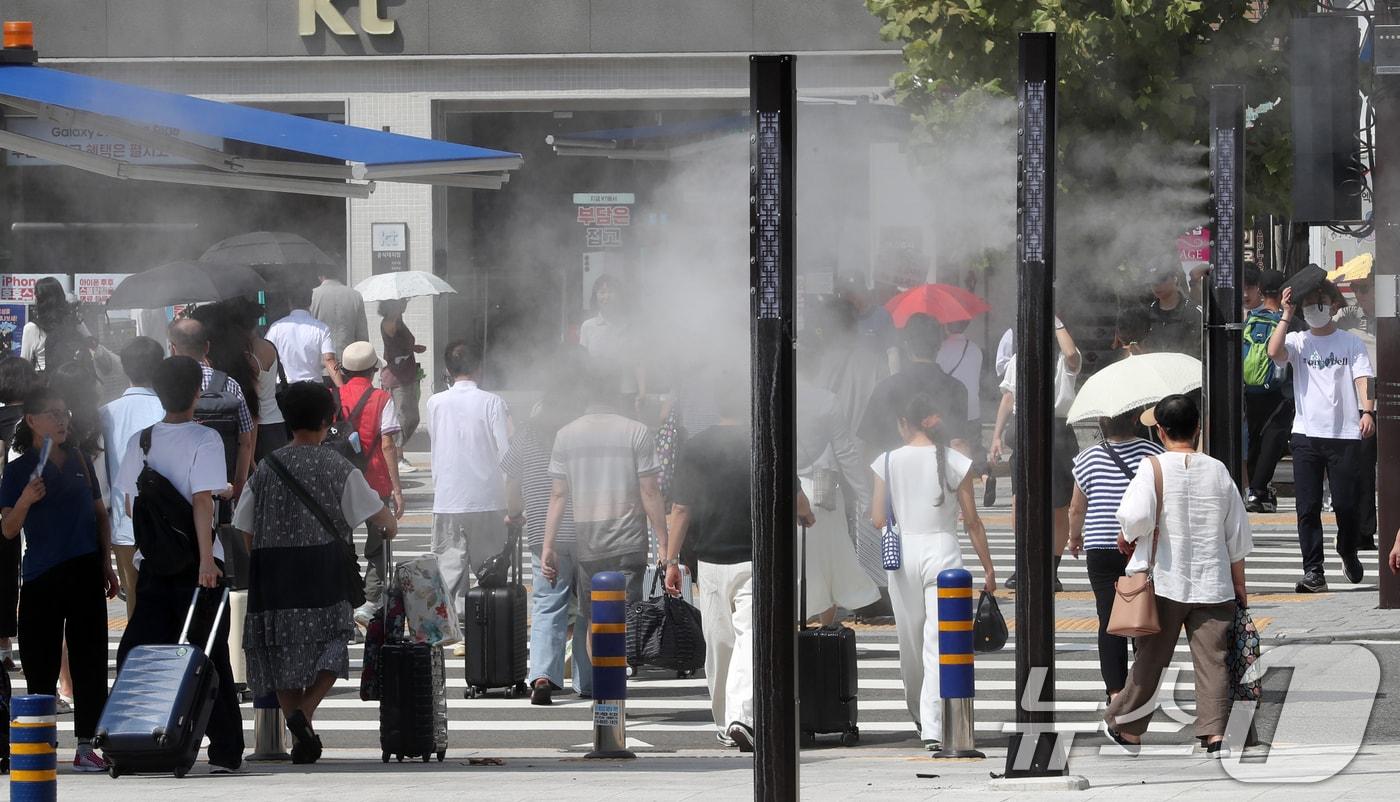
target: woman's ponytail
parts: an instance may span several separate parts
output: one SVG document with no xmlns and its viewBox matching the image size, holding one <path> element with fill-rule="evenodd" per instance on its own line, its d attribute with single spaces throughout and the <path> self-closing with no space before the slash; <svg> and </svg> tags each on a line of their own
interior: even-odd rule
<svg viewBox="0 0 1400 802">
<path fill-rule="evenodd" d="M 935 445 L 938 483 L 938 495 L 933 507 L 940 507 L 946 502 L 947 449 L 946 434 L 942 424 L 941 414 L 931 397 L 925 393 L 918 393 L 910 399 L 906 406 L 902 417 L 906 425 L 919 431 Z"/>
</svg>

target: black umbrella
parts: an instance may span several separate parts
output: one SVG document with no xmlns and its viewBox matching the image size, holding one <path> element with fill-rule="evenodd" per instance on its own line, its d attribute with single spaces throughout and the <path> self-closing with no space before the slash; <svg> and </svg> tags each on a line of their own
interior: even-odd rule
<svg viewBox="0 0 1400 802">
<path fill-rule="evenodd" d="M 187 303 L 219 301 L 238 297 L 253 296 L 264 289 L 266 283 L 257 272 L 247 266 L 185 261 L 176 261 L 129 276 L 116 286 L 106 305 L 112 309 L 152 309 Z"/>
<path fill-rule="evenodd" d="M 200 258 L 200 262 L 247 265 L 318 265 L 339 266 L 337 262 L 318 247 L 304 238 L 292 233 L 263 231 L 238 235 L 221 241 L 210 247 Z"/>
</svg>

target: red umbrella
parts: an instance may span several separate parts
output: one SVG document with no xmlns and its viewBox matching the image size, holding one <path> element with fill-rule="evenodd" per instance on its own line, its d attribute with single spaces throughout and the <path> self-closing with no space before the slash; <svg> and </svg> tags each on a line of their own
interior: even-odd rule
<svg viewBox="0 0 1400 802">
<path fill-rule="evenodd" d="M 990 307 L 983 299 L 968 290 L 948 284 L 925 284 L 906 291 L 889 300 L 885 305 L 897 327 L 903 327 L 914 314 L 926 314 L 945 324 L 953 322 L 969 320 L 988 311 Z"/>
</svg>

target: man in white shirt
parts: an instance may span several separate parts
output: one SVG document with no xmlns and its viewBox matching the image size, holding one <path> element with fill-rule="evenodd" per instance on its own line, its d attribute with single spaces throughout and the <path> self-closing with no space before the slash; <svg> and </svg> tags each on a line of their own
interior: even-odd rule
<svg viewBox="0 0 1400 802">
<path fill-rule="evenodd" d="M 1295 411 L 1291 443 L 1300 548 L 1305 572 L 1294 588 L 1301 594 L 1327 591 L 1324 572 L 1322 510 L 1324 477 L 1330 486 L 1337 523 L 1336 549 L 1342 560 L 1346 579 L 1353 584 L 1361 582 L 1365 570 L 1357 555 L 1360 521 L 1358 466 L 1361 458 L 1361 441 L 1375 435 L 1374 407 L 1369 380 L 1375 375 L 1369 355 L 1359 337 L 1337 328 L 1332 317 L 1342 298 L 1320 268 L 1310 265 L 1290 280 L 1282 295 L 1283 314 L 1269 341 L 1269 356 L 1278 367 L 1292 366 Z M 1295 313 L 1295 294 L 1298 299 L 1308 331 L 1288 332 Z"/>
<path fill-rule="evenodd" d="M 217 588 L 223 573 L 221 546 L 214 537 L 214 494 L 230 490 L 222 439 L 215 431 L 193 421 L 194 408 L 204 380 L 200 365 L 189 357 L 177 356 L 164 360 L 156 370 L 152 383 L 166 413 L 162 421 L 150 427 L 149 447 L 144 454 L 141 441 L 144 430 L 136 432 L 127 442 L 116 484 L 129 511 L 136 504 L 140 490 L 137 483 L 145 466 L 161 475 L 192 507 L 198 557 L 196 566 L 171 576 L 140 569 L 136 590 L 138 601 L 118 649 L 118 669 L 132 647 L 150 644 L 174 644 L 178 639 L 195 587 Z M 208 725 L 209 761 L 215 771 L 236 771 L 241 765 L 244 744 L 242 723 L 228 649 L 229 616 L 222 618 L 210 657 L 219 676 L 218 691 Z"/>
<path fill-rule="evenodd" d="M 507 541 L 505 480 L 500 464 L 509 446 L 510 424 L 508 407 L 498 395 L 479 389 L 473 378 L 476 368 L 474 353 L 463 340 L 450 343 L 444 351 L 444 363 L 454 383 L 447 390 L 433 395 L 427 402 L 427 427 L 430 437 L 431 465 L 434 483 L 432 550 L 457 613 L 461 614 L 470 571 L 504 550 Z"/>
<path fill-rule="evenodd" d="M 119 491 L 117 480 L 125 451 L 124 446 L 141 430 L 158 422 L 165 416 L 165 411 L 152 386 L 153 375 L 165 357 L 161 345 L 149 337 L 136 337 L 120 350 L 120 359 L 125 373 L 132 386 L 120 397 L 101 408 L 100 418 L 104 440 L 107 445 L 103 454 L 110 496 L 109 502 L 112 531 L 112 546 L 123 587 L 127 589 L 126 606 L 128 620 L 132 617 L 136 601 L 137 571 L 134 559 L 136 550 L 132 520 L 126 513 L 124 494 Z"/>
<path fill-rule="evenodd" d="M 292 311 L 285 317 L 271 324 L 265 336 L 276 348 L 288 382 L 307 381 L 322 381 L 323 369 L 337 388 L 343 383 L 338 370 L 337 354 L 330 327 L 313 316 L 309 310 L 311 292 L 307 288 L 298 286 L 287 292 Z"/>
</svg>

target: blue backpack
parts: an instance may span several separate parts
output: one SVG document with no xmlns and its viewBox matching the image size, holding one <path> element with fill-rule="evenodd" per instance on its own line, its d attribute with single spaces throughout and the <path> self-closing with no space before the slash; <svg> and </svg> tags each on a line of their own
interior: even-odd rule
<svg viewBox="0 0 1400 802">
<path fill-rule="evenodd" d="M 1247 391 L 1264 392 L 1279 390 L 1286 373 L 1278 367 L 1268 355 L 1268 342 L 1281 319 L 1281 313 L 1266 311 L 1255 311 L 1249 313 L 1244 323 L 1243 338 L 1243 369 L 1244 383 Z"/>
</svg>

